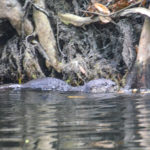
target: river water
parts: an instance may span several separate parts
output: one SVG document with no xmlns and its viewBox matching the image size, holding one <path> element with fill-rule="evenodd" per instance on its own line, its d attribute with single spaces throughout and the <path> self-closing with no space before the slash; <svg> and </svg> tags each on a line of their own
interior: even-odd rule
<svg viewBox="0 0 150 150">
<path fill-rule="evenodd" d="M 150 95 L 128 95 L 106 94 L 96 94 L 74 93 L 65 93 L 44 91 L 24 90 L 20 91 L 10 90 L 0 91 L 0 150 L 150 150 Z"/>
</svg>

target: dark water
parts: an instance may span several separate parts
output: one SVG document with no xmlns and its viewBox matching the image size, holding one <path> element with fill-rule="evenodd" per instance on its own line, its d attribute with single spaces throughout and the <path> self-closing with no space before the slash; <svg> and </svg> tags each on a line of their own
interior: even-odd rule
<svg viewBox="0 0 150 150">
<path fill-rule="evenodd" d="M 94 94 L 96 95 L 77 93 L 65 93 L 34 91 L 29 91 L 0 91 L 0 150 L 150 150 L 150 95 L 127 95 L 129 96 L 110 94 Z M 79 97 L 72 97 L 74 96 L 81 96 Z"/>
</svg>

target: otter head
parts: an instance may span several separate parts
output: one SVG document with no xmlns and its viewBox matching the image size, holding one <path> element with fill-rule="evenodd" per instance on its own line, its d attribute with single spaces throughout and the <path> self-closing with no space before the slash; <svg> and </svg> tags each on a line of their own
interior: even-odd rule
<svg viewBox="0 0 150 150">
<path fill-rule="evenodd" d="M 112 80 L 105 79 L 101 78 L 103 79 L 98 79 L 90 81 L 87 83 L 86 82 L 84 90 L 85 92 L 100 93 L 113 92 L 117 90 L 117 86 L 115 82 L 111 81 Z"/>
</svg>

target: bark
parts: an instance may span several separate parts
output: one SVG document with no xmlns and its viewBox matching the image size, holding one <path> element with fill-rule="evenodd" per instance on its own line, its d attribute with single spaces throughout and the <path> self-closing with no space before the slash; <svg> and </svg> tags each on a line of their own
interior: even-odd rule
<svg viewBox="0 0 150 150">
<path fill-rule="evenodd" d="M 17 0 L 0 0 L 0 18 L 4 18 L 9 20 L 13 27 L 15 28 L 19 35 L 21 35 L 23 29 L 26 35 L 27 35 L 32 33 L 33 31 L 33 27 L 30 21 L 26 18 L 23 20 L 24 12 L 23 14 L 22 8 L 20 4 Z"/>
<path fill-rule="evenodd" d="M 127 86 L 131 87 L 132 88 L 150 88 L 150 56 L 150 22 L 149 18 L 146 18 L 144 23 L 140 39 L 139 45 L 137 58 L 135 64 L 132 69 L 128 76 L 127 81 Z"/>
<path fill-rule="evenodd" d="M 48 57 L 48 60 L 47 58 L 46 63 L 47 67 L 53 66 L 59 73 L 61 70 L 61 66 L 57 59 L 56 51 L 57 51 L 56 41 L 51 26 L 50 22 L 47 16 L 42 12 L 41 11 L 34 8 L 33 14 L 34 18 L 35 25 L 36 29 L 36 32 L 38 36 L 39 41 L 46 53 Z M 45 9 L 45 0 L 34 0 L 34 4 L 43 9 Z"/>
</svg>

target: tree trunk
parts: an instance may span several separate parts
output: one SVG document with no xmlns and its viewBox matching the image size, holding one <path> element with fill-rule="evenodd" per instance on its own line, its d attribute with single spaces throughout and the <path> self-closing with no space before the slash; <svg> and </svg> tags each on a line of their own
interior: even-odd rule
<svg viewBox="0 0 150 150">
<path fill-rule="evenodd" d="M 127 86 L 131 87 L 132 88 L 150 88 L 150 19 L 148 18 L 146 18 L 144 23 L 140 39 L 139 45 L 137 58 L 135 63 L 131 71 L 128 76 L 127 81 Z"/>
</svg>

